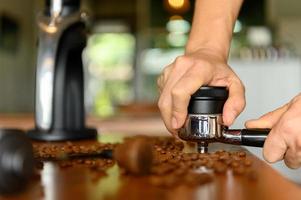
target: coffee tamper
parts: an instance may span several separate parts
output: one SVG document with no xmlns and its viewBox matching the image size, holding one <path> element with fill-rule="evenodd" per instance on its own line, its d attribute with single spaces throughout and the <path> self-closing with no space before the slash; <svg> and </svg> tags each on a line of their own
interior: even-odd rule
<svg viewBox="0 0 301 200">
<path fill-rule="evenodd" d="M 181 139 L 188 141 L 196 142 L 198 145 L 198 151 L 201 153 L 206 153 L 208 150 L 208 144 L 214 142 L 218 142 L 237 145 L 241 145 L 257 147 L 263 147 L 264 142 L 267 136 L 270 131 L 269 129 L 230 129 L 223 125 L 222 117 L 222 113 L 224 104 L 228 97 L 228 90 L 224 87 L 216 87 L 204 86 L 197 90 L 191 97 L 188 108 L 188 115 L 186 121 L 184 125 L 180 130 L 178 134 Z"/>
<path fill-rule="evenodd" d="M 0 190 L 0 194 L 15 194 L 25 188 L 29 180 L 33 174 L 34 168 L 34 159 L 32 146 L 30 142 L 23 131 L 14 129 L 0 129 Z"/>
</svg>

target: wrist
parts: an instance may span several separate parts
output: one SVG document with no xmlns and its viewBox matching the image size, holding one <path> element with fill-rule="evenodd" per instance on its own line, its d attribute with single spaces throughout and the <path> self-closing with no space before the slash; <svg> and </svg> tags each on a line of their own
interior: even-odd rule
<svg viewBox="0 0 301 200">
<path fill-rule="evenodd" d="M 192 30 L 189 37 L 187 44 L 186 43 L 185 53 L 189 54 L 197 51 L 200 49 L 207 49 L 216 54 L 220 55 L 223 59 L 227 60 L 228 58 L 229 50 L 232 37 L 232 18 L 230 21 L 229 17 L 225 17 L 225 16 L 222 18 L 218 18 L 214 20 L 211 20 L 211 23 L 204 28 L 206 26 L 199 27 L 197 31 Z"/>
<path fill-rule="evenodd" d="M 230 48 L 225 45 L 215 44 L 210 43 L 210 41 L 206 42 L 207 41 L 204 41 L 197 44 L 196 44 L 192 42 L 192 45 L 188 42 L 185 48 L 185 53 L 186 55 L 198 53 L 196 52 L 206 52 L 214 55 L 219 57 L 222 60 L 226 62 L 228 59 L 229 49 Z"/>
<path fill-rule="evenodd" d="M 201 55 L 206 55 L 210 57 L 220 61 L 221 62 L 227 63 L 228 57 L 228 53 L 225 52 L 224 49 L 220 48 L 218 48 L 215 46 L 210 45 L 206 44 L 201 44 L 203 45 L 195 46 L 194 48 L 190 48 L 187 46 L 186 45 L 185 51 L 185 55 L 189 56 L 190 55 L 194 56 Z"/>
<path fill-rule="evenodd" d="M 242 0 L 234 0 L 227 3 L 221 0 L 212 0 L 208 1 L 204 0 L 200 0 L 196 2 L 196 9 L 194 15 L 194 19 L 192 25 L 192 27 L 186 47 L 185 52 L 189 54 L 203 48 L 210 49 L 218 54 L 227 60 L 229 52 L 233 29 L 234 24 L 237 17 L 238 13 Z"/>
</svg>

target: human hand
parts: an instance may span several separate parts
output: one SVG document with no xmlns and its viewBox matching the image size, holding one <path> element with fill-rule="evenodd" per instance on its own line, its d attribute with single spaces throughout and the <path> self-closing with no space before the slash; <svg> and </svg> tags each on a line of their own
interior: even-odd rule
<svg viewBox="0 0 301 200">
<path fill-rule="evenodd" d="M 200 49 L 195 52 L 178 57 L 173 63 L 167 66 L 159 77 L 157 81 L 160 93 L 158 104 L 164 122 L 167 128 L 172 134 L 176 134 L 178 129 L 182 127 L 187 116 L 187 109 L 191 95 L 202 86 L 206 85 L 213 86 L 226 86 L 229 91 L 229 97 L 226 102 L 223 109 L 223 123 L 228 126 L 232 124 L 236 117 L 241 113 L 245 106 L 244 87 L 241 81 L 233 71 L 227 64 L 225 59 L 217 53 L 209 49 Z"/>
<path fill-rule="evenodd" d="M 301 94 L 300 94 L 294 98 L 287 104 L 275 110 L 264 115 L 256 120 L 250 120 L 246 122 L 246 128 L 270 128 L 271 130 L 265 141 L 263 151 L 263 155 L 266 161 L 273 163 L 279 161 L 283 159 L 286 165 L 291 168 L 299 168 L 301 165 Z"/>
</svg>

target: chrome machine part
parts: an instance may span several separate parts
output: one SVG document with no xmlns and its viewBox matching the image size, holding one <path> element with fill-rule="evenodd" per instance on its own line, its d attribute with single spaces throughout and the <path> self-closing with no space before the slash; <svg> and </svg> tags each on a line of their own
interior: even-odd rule
<svg viewBox="0 0 301 200">
<path fill-rule="evenodd" d="M 242 134 L 241 130 L 232 130 L 224 129 L 222 134 L 222 139 L 221 137 L 220 142 L 225 143 L 232 144 L 236 144 L 240 145 L 242 141 Z"/>
<path fill-rule="evenodd" d="M 44 13 L 39 13 L 37 21 L 38 21 L 39 35 L 38 55 L 37 59 L 36 80 L 36 94 L 35 99 L 36 125 L 38 129 L 47 130 L 51 128 L 53 104 L 54 80 L 56 56 L 59 40 L 63 32 L 69 25 L 79 21 L 83 21 L 81 13 L 79 12 L 70 13 L 70 15 L 61 15 L 63 7 L 63 3 L 62 0 L 52 0 L 50 8 L 50 14 L 49 16 Z"/>
<path fill-rule="evenodd" d="M 210 142 L 222 137 L 222 131 L 223 127 L 222 122 L 222 118 L 221 114 L 216 114 L 212 115 L 188 115 L 188 117 L 183 128 L 180 130 L 179 135 L 180 138 L 187 141 L 193 141 L 197 142 L 201 140 Z"/>
<path fill-rule="evenodd" d="M 184 125 L 179 131 L 178 136 L 182 139 L 188 141 L 196 142 L 198 145 L 198 151 L 201 153 L 206 153 L 208 149 L 208 144 L 212 142 L 220 142 L 224 143 L 250 146 L 261 147 L 264 145 L 265 139 L 270 131 L 269 129 L 244 129 L 230 130 L 225 126 L 223 124 L 222 117 L 223 107 L 228 97 L 228 90 L 224 87 L 219 87 L 203 86 L 196 91 L 191 97 L 188 107 L 188 116 Z"/>
<path fill-rule="evenodd" d="M 197 142 L 198 144 L 198 151 L 201 153 L 206 153 L 208 149 L 208 143 L 213 142 L 222 138 L 222 132 L 223 128 L 222 121 L 222 115 L 220 114 L 204 115 L 198 114 L 200 115 L 191 114 L 189 115 L 188 115 L 187 119 L 183 128 L 181 128 L 178 134 L 180 138 L 184 140 L 189 141 Z"/>
</svg>

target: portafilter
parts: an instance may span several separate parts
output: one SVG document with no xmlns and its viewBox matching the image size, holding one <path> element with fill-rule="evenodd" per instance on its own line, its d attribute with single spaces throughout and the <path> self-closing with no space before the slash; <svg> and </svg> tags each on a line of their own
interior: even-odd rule
<svg viewBox="0 0 301 200">
<path fill-rule="evenodd" d="M 198 143 L 198 151 L 201 153 L 206 153 L 208 150 L 208 144 L 214 142 L 228 143 L 229 144 L 250 146 L 259 147 L 263 147 L 263 145 L 267 136 L 271 129 L 230 129 L 223 124 L 222 115 L 224 105 L 228 97 L 228 91 L 226 87 L 219 87 L 203 86 L 196 91 L 191 97 L 188 107 L 188 115 L 186 121 L 184 125 L 179 131 L 178 136 L 182 139 L 186 141 L 190 141 Z"/>
</svg>

